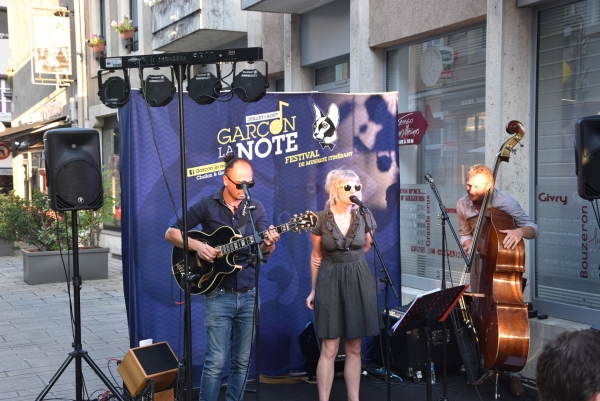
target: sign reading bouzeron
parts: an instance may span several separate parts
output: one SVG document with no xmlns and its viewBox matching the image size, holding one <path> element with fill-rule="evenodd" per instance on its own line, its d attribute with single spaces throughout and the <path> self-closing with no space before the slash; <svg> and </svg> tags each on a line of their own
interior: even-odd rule
<svg viewBox="0 0 600 401">
<path fill-rule="evenodd" d="M 420 144 L 425 133 L 428 127 L 427 123 L 420 111 L 413 111 L 415 112 L 399 113 L 398 116 L 398 141 L 399 145 L 416 145 Z"/>
</svg>

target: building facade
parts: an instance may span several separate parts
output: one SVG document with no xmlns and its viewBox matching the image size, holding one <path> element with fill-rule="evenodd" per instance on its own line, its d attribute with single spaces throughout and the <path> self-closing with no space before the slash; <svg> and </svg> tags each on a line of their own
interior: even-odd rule
<svg viewBox="0 0 600 401">
<path fill-rule="evenodd" d="M 11 58 L 7 68 L 10 74 L 11 103 L 10 101 L 11 127 L 0 133 L 0 138 L 10 147 L 12 162 L 12 185 L 16 193 L 27 199 L 34 188 L 45 189 L 45 167 L 43 148 L 43 135 L 48 129 L 60 127 L 83 126 L 83 121 L 79 114 L 86 106 L 84 102 L 86 97 L 81 91 L 84 85 L 77 85 L 84 81 L 80 74 L 84 66 L 81 57 L 84 45 L 80 31 L 83 27 L 79 11 L 80 1 L 62 1 L 56 0 L 34 1 L 20 1 L 8 0 L 6 4 Z"/>
<path fill-rule="evenodd" d="M 545 340 L 566 329 L 590 326 L 600 319 L 598 218 L 591 203 L 578 195 L 574 148 L 576 120 L 599 113 L 598 58 L 600 51 L 600 0 L 408 0 L 401 2 L 386 0 L 209 0 L 184 2 L 163 0 L 150 7 L 140 0 L 93 0 L 86 9 L 86 35 L 99 32 L 107 36 L 106 55 L 115 56 L 262 46 L 269 69 L 270 90 L 290 92 L 319 91 L 363 93 L 398 91 L 398 113 L 421 113 L 429 128 L 420 145 L 399 143 L 400 189 L 402 197 L 400 211 L 402 305 L 420 292 L 441 286 L 442 240 L 437 218 L 440 210 L 423 175 L 432 174 L 455 231 L 458 227 L 454 206 L 465 191 L 465 173 L 472 164 L 481 163 L 494 167 L 501 144 L 510 138 L 504 130 L 509 121 L 520 120 L 526 133 L 509 160 L 499 165 L 496 186 L 512 194 L 540 227 L 540 237 L 527 243 L 525 298 L 548 320 L 531 319 L 531 353 L 523 376 L 534 378 L 536 354 Z M 87 103 L 82 120 L 102 133 L 104 163 L 117 168 L 119 156 L 117 110 L 105 107 L 97 98 L 99 62 L 91 52 L 86 53 Z M 464 264 L 448 227 L 447 239 L 448 283 L 460 283 Z M 138 31 L 133 39 L 122 40 L 109 23 L 120 20 L 125 13 L 133 19 Z M 117 220 L 106 242 L 114 249 L 120 245 Z M 131 73 L 132 87 L 141 86 L 136 72 Z M 117 195 L 121 189 L 116 176 L 113 188 Z"/>
<path fill-rule="evenodd" d="M 9 44 L 7 8 L 7 0 L 0 0 L 0 136 L 6 128 L 10 128 L 11 124 L 11 104 L 12 92 L 10 86 L 9 74 L 10 56 Z M 0 193 L 6 193 L 12 189 L 12 156 L 10 153 L 10 142 L 1 141 L 0 144 Z"/>
</svg>

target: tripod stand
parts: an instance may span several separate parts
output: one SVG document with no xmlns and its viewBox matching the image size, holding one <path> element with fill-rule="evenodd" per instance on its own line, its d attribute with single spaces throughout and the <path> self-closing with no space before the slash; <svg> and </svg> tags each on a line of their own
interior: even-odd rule
<svg viewBox="0 0 600 401">
<path fill-rule="evenodd" d="M 77 210 L 72 210 L 72 236 L 73 258 L 74 317 L 75 334 L 73 344 L 73 350 L 52 378 L 48 384 L 36 399 L 36 401 L 41 400 L 45 397 L 72 361 L 75 360 L 76 390 L 76 401 L 83 401 L 83 388 L 82 359 L 84 359 L 90 367 L 108 388 L 117 400 L 125 401 L 109 380 L 91 358 L 86 351 L 82 349 L 81 336 L 81 325 L 80 292 L 82 281 L 79 272 L 78 245 L 77 214 Z"/>
</svg>

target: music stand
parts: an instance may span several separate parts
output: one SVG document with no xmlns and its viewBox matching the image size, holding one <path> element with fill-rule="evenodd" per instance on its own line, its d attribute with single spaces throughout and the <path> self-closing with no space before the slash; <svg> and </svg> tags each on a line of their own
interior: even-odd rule
<svg viewBox="0 0 600 401">
<path fill-rule="evenodd" d="M 431 368 L 431 337 L 430 326 L 432 323 L 445 321 L 448 316 L 461 297 L 467 289 L 469 285 L 462 285 L 417 296 L 406 312 L 393 327 L 394 333 L 399 328 L 404 331 L 409 331 L 419 327 L 424 334 L 426 339 L 426 376 L 427 400 L 431 401 L 432 397 Z"/>
</svg>

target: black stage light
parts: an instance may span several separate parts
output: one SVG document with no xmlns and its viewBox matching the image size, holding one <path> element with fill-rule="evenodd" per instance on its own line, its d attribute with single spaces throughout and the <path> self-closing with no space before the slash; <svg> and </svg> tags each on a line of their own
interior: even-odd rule
<svg viewBox="0 0 600 401">
<path fill-rule="evenodd" d="M 110 78 L 104 82 L 102 82 L 102 76 L 103 70 L 98 70 L 98 94 L 100 99 L 104 105 L 110 108 L 122 108 L 129 100 L 131 90 L 128 71 L 127 70 L 123 70 L 124 78 L 116 76 Z M 109 70 L 110 74 L 114 72 L 114 70 Z"/>
<path fill-rule="evenodd" d="M 172 100 L 176 91 L 174 83 L 174 75 L 172 67 L 171 69 L 172 80 L 169 80 L 165 75 L 148 75 L 144 81 L 143 79 L 142 94 L 149 107 L 156 107 L 165 106 Z"/>
<path fill-rule="evenodd" d="M 216 76 L 210 72 L 200 72 L 193 77 L 188 79 L 187 91 L 192 100 L 201 105 L 205 105 L 213 103 L 217 99 L 222 88 L 221 82 L 219 65 L 215 64 L 217 71 L 217 76 Z M 187 76 L 190 77 L 190 65 L 187 66 Z M 207 66 L 203 64 L 202 66 Z"/>
<path fill-rule="evenodd" d="M 269 86 L 268 79 L 268 66 L 267 62 L 263 60 L 266 66 L 266 74 L 264 75 L 256 69 L 244 69 L 237 75 L 235 75 L 235 67 L 237 63 L 234 64 L 234 69 L 233 71 L 234 79 L 231 86 L 238 97 L 245 102 L 255 102 L 261 99 L 266 94 L 266 90 Z M 249 64 L 255 63 L 252 60 Z"/>
</svg>

